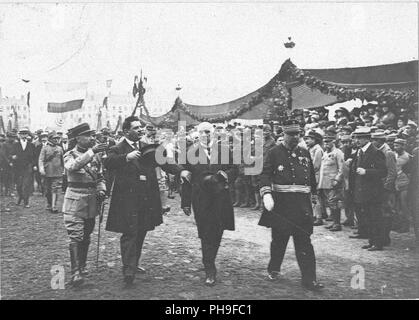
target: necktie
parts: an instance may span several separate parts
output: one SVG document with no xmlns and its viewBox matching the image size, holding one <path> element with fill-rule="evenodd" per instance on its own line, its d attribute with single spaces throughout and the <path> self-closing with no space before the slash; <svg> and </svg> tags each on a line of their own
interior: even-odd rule
<svg viewBox="0 0 419 320">
<path fill-rule="evenodd" d="M 360 149 L 358 156 L 357 167 L 360 167 L 361 163 L 362 165 L 363 157 L 364 153 L 362 149 Z"/>
</svg>

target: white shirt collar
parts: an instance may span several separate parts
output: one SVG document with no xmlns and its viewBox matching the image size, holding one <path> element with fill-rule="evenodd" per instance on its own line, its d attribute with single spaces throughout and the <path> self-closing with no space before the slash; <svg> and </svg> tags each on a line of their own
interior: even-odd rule
<svg viewBox="0 0 419 320">
<path fill-rule="evenodd" d="M 361 148 L 364 153 L 365 153 L 367 149 L 368 149 L 371 144 L 371 142 L 369 142 Z"/>
</svg>

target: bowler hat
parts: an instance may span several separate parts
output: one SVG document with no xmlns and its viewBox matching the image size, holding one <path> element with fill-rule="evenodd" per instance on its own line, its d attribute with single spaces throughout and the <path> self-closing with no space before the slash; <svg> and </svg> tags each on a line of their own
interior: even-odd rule
<svg viewBox="0 0 419 320">
<path fill-rule="evenodd" d="M 83 135 L 87 135 L 91 134 L 96 131 L 95 130 L 91 130 L 89 124 L 88 123 L 84 123 L 77 125 L 77 126 L 70 129 L 68 134 L 70 138 L 70 134 L 73 138 Z"/>
</svg>

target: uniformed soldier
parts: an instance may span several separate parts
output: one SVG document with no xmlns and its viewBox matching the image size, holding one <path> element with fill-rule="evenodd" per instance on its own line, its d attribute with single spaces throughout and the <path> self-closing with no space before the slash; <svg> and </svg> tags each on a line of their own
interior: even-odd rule
<svg viewBox="0 0 419 320">
<path fill-rule="evenodd" d="M 71 272 L 72 276 L 71 283 L 75 286 L 79 285 L 84 281 L 83 277 L 86 273 L 86 263 L 91 234 L 94 228 L 95 222 L 95 218 L 99 212 L 100 202 L 104 200 L 106 188 L 102 172 L 102 165 L 98 153 L 105 151 L 108 144 L 95 144 L 94 130 L 90 130 L 88 123 L 84 123 L 70 129 L 68 136 L 76 140 L 76 146 L 64 155 L 64 166 L 66 170 L 68 184 L 64 198 L 63 209 L 65 226 L 69 237 L 70 245 Z"/>
<path fill-rule="evenodd" d="M 310 237 L 313 231 L 312 208 L 311 198 L 316 194 L 316 180 L 313 165 L 308 151 L 298 146 L 300 129 L 298 122 L 294 120 L 286 120 L 283 126 L 284 138 L 282 143 L 270 149 L 264 161 L 263 170 L 260 181 L 261 185 L 260 191 L 265 209 L 258 224 L 272 228 L 271 257 L 268 267 L 268 277 L 272 280 L 278 279 L 283 259 L 290 236 L 293 236 L 296 256 L 302 275 L 302 285 L 310 290 L 318 290 L 324 286 L 316 281 L 316 267 L 315 256 Z"/>
</svg>

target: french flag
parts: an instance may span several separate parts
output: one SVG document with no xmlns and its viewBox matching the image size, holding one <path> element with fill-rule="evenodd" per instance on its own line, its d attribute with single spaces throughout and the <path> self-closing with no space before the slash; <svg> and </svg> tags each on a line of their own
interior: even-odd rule
<svg viewBox="0 0 419 320">
<path fill-rule="evenodd" d="M 83 103 L 86 96 L 88 83 L 87 82 L 67 83 L 45 82 L 45 88 L 49 96 L 48 100 L 47 111 L 51 113 L 62 113 L 71 111 L 76 110 L 82 108 Z"/>
</svg>

